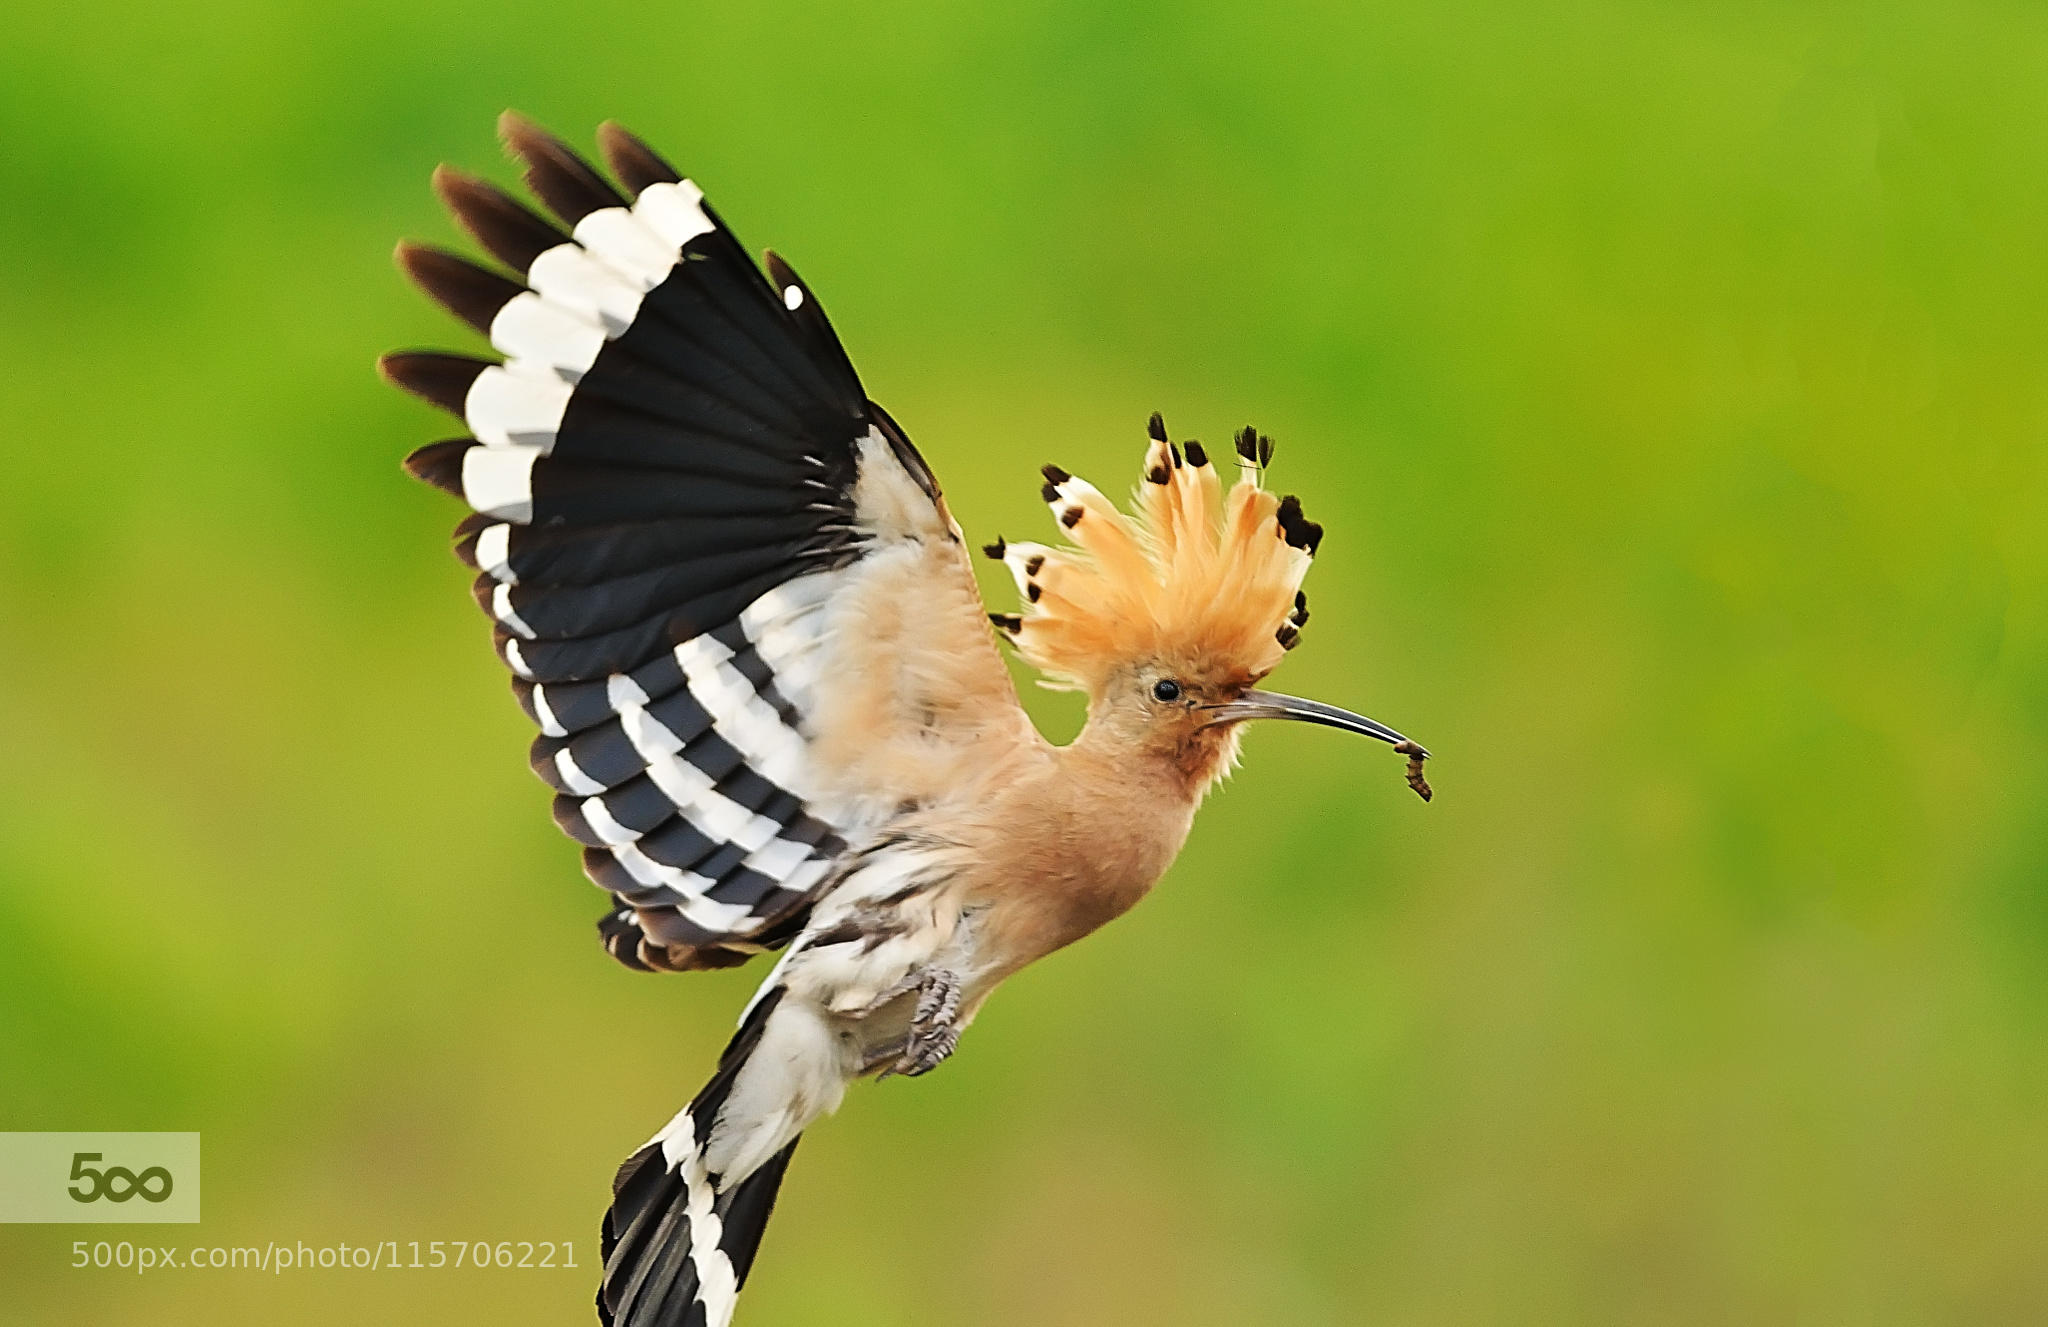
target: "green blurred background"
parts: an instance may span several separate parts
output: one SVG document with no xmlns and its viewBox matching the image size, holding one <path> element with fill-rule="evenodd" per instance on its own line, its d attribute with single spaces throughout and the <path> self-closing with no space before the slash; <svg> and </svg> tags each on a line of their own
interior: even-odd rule
<svg viewBox="0 0 2048 1327">
<path fill-rule="evenodd" d="M 806 1144 L 740 1316 L 749 1324 L 2037 1323 L 2048 1319 L 2048 159 L 2048 13 L 2026 4 L 676 5 L 115 3 L 13 8 L 0 38 L 0 418 L 0 881 L 0 1128 L 203 1130 L 206 1220 L 199 1227 L 0 1227 L 0 1319 L 68 1323 L 585 1322 L 609 1170 L 696 1088 L 759 970 L 654 979 L 616 967 L 591 932 L 600 905 L 522 759 L 528 737 L 446 543 L 456 505 L 400 475 L 399 457 L 451 427 L 373 377 L 381 349 L 479 343 L 404 287 L 388 258 L 397 237 L 455 240 L 425 186 L 441 159 L 507 179 L 492 119 L 516 105 L 584 145 L 599 119 L 621 117 L 702 181 L 747 242 L 787 253 L 827 302 L 868 383 L 925 449 L 971 536 L 1043 537 L 1035 468 L 1054 460 L 1117 490 L 1136 477 L 1146 413 L 1206 439 L 1251 420 L 1280 440 L 1275 479 L 1329 526 L 1309 633 L 1276 682 L 1399 724 L 1437 751 L 1435 804 L 1415 801 L 1385 750 L 1317 729 L 1259 731 L 1159 892 L 1126 920 L 1014 981 L 941 1074 L 862 1090 Z M 183 1243 L 577 1239 L 584 1271 L 73 1272 L 72 1239 L 171 1236 Z M 1032 689 L 1033 714 L 1064 738 L 1076 704 Z"/>
</svg>

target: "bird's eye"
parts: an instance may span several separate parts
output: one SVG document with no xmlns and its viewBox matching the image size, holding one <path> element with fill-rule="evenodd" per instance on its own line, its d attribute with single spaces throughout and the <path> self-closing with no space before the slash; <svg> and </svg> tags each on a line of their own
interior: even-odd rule
<svg viewBox="0 0 2048 1327">
<path fill-rule="evenodd" d="M 1152 693 L 1156 700 L 1169 703 L 1178 700 L 1182 694 L 1182 687 L 1178 682 L 1172 679 L 1160 679 L 1152 689 Z"/>
</svg>

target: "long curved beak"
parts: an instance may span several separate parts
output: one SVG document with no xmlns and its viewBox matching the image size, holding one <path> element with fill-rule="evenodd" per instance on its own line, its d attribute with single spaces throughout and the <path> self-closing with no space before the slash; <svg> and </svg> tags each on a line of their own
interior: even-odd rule
<svg viewBox="0 0 2048 1327">
<path fill-rule="evenodd" d="M 1422 762 L 1430 756 L 1428 751 L 1399 732 L 1375 720 L 1338 707 L 1311 700 L 1250 689 L 1234 700 L 1202 708 L 1209 717 L 1204 726 L 1255 719 L 1284 719 L 1314 723 L 1376 738 L 1392 745 L 1397 752 L 1409 758 L 1408 783 L 1426 801 L 1432 794 L 1421 773 Z"/>
</svg>

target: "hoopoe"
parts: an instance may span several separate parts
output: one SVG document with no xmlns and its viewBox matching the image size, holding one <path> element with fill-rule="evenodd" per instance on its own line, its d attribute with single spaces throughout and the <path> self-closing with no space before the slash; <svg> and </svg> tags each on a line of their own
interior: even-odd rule
<svg viewBox="0 0 2048 1327">
<path fill-rule="evenodd" d="M 612 956 L 636 971 L 720 968 L 781 949 L 707 1085 L 620 1168 L 603 1226 L 599 1316 L 607 1325 L 728 1324 L 797 1140 L 861 1076 L 922 1075 L 942 1062 L 1001 980 L 1132 908 L 1176 858 L 1204 793 L 1235 763 L 1244 720 L 1305 720 L 1379 738 L 1409 758 L 1408 782 L 1427 800 L 1423 749 L 1386 725 L 1331 706 L 1253 689 L 1296 643 L 1309 613 L 1300 585 L 1323 533 L 1293 497 L 1275 498 L 1260 483 L 1274 444 L 1249 428 L 1235 438 L 1240 479 L 1228 488 L 1201 443 L 1175 443 L 1155 413 L 1133 513 L 1066 471 L 1046 465 L 1042 493 L 1069 544 L 987 544 L 1017 581 L 1021 611 L 985 614 L 962 537 L 931 472 L 898 424 L 867 395 L 815 296 L 772 251 L 762 275 L 695 186 L 616 124 L 598 134 L 619 189 L 553 137 L 508 112 L 499 129 L 556 226 L 489 184 L 442 166 L 433 186 L 459 221 L 517 280 L 436 249 L 402 243 L 397 261 L 424 290 L 487 337 L 503 361 L 423 352 L 383 358 L 388 379 L 463 418 L 470 435 L 420 448 L 406 467 L 474 509 L 455 532 L 520 703 L 540 730 L 530 755 L 591 878 L 613 898 L 597 929 Z M 1045 741 L 1024 714 L 996 646 L 999 636 L 1056 685 L 1086 692 L 1089 719 L 1070 746 Z"/>
</svg>

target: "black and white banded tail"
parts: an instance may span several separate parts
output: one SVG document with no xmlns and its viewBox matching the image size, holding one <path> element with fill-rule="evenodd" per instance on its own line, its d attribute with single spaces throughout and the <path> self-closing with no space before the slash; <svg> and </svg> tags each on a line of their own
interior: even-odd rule
<svg viewBox="0 0 2048 1327">
<path fill-rule="evenodd" d="M 717 1072 L 686 1109 L 620 1167 L 602 1230 L 603 1279 L 596 1297 L 599 1315 L 607 1327 L 726 1327 L 752 1265 L 784 1175 L 800 1136 L 789 1140 L 752 1171 L 731 1181 L 707 1171 L 707 1148 L 742 1069 L 757 1049 L 783 991 L 775 988 L 758 1001 L 724 1053 Z"/>
</svg>

